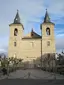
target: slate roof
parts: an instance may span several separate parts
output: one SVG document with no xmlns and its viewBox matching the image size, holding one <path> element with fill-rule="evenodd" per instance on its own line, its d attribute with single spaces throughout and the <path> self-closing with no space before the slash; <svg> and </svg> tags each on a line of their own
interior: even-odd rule
<svg viewBox="0 0 64 85">
<path fill-rule="evenodd" d="M 32 31 L 30 33 L 23 37 L 23 39 L 41 39 L 41 36 L 35 32 L 34 32 L 32 28 Z"/>
<path fill-rule="evenodd" d="M 21 24 L 19 14 L 17 9 L 17 14 L 16 15 L 13 23 L 16 24 Z"/>
<path fill-rule="evenodd" d="M 45 17 L 44 18 L 44 22 L 42 23 L 47 24 L 45 23 L 49 24 L 50 24 L 50 23 L 54 25 L 54 24 L 55 23 L 51 22 L 47 9 L 46 10 Z"/>
</svg>

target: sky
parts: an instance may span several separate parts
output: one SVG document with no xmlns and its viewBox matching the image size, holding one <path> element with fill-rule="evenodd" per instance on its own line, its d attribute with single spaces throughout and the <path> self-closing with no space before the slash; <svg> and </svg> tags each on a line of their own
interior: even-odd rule
<svg viewBox="0 0 64 85">
<path fill-rule="evenodd" d="M 21 19 L 21 22 L 24 26 L 24 30 L 25 28 L 24 33 L 25 35 L 30 32 L 33 27 L 34 31 L 38 33 L 39 34 L 41 33 L 40 26 L 40 25 L 43 21 L 45 15 L 46 9 L 47 9 L 52 22 L 56 23 L 55 24 L 55 26 L 54 31 L 55 35 L 56 51 L 58 52 L 62 52 L 63 49 L 64 51 L 64 0 L 0 0 L 0 52 L 8 52 L 8 48 L 9 40 L 10 31 L 9 24 L 12 23 L 15 17 L 17 10 L 17 9 L 19 10 L 19 14 Z"/>
</svg>

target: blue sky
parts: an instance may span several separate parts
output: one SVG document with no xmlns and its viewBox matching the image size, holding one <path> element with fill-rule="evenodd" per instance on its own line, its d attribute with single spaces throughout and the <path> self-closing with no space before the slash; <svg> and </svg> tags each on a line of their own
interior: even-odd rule
<svg viewBox="0 0 64 85">
<path fill-rule="evenodd" d="M 57 52 L 62 52 L 60 51 L 64 50 L 64 0 L 0 0 L 0 52 L 5 52 L 9 51 L 6 49 L 8 49 L 9 33 L 9 24 L 13 22 L 15 16 L 18 8 L 19 12 L 19 13 L 21 20 L 22 24 L 23 23 L 25 30 L 24 29 L 24 34 L 26 34 L 31 31 L 32 28 L 34 28 L 34 31 L 40 34 L 41 30 L 40 32 L 40 23 L 44 22 L 43 21 L 44 16 L 47 8 L 48 10 L 48 12 L 50 16 L 51 20 L 51 21 L 55 23 L 55 27 L 54 32 L 55 30 L 55 36 L 56 46 Z"/>
</svg>

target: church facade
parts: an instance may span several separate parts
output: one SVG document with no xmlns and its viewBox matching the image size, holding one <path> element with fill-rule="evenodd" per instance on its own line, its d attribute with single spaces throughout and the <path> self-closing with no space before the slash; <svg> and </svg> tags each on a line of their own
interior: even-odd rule
<svg viewBox="0 0 64 85">
<path fill-rule="evenodd" d="M 18 11 L 17 10 L 17 14 L 16 15 L 13 23 L 9 25 L 10 27 L 10 33 L 9 42 L 8 53 L 8 57 L 14 57 L 23 59 L 23 61 L 29 61 L 34 60 L 38 58 L 43 56 L 45 54 L 51 54 L 56 53 L 55 45 L 54 32 L 54 23 L 52 23 L 48 14 L 47 9 L 46 11 L 44 19 L 44 22 L 40 24 L 41 36 L 35 32 L 34 33 L 34 29 L 32 29 L 30 33 L 25 36 L 23 35 L 24 31 L 24 27 L 22 23 L 21 24 L 20 19 Z"/>
</svg>

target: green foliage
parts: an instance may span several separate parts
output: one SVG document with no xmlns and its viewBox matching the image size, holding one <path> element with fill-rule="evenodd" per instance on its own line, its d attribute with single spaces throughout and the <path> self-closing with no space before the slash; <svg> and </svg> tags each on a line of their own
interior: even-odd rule
<svg viewBox="0 0 64 85">
<path fill-rule="evenodd" d="M 7 59 L 2 59 L 1 61 L 1 65 L 2 69 L 3 67 L 7 68 L 7 66 L 9 63 Z"/>
</svg>

